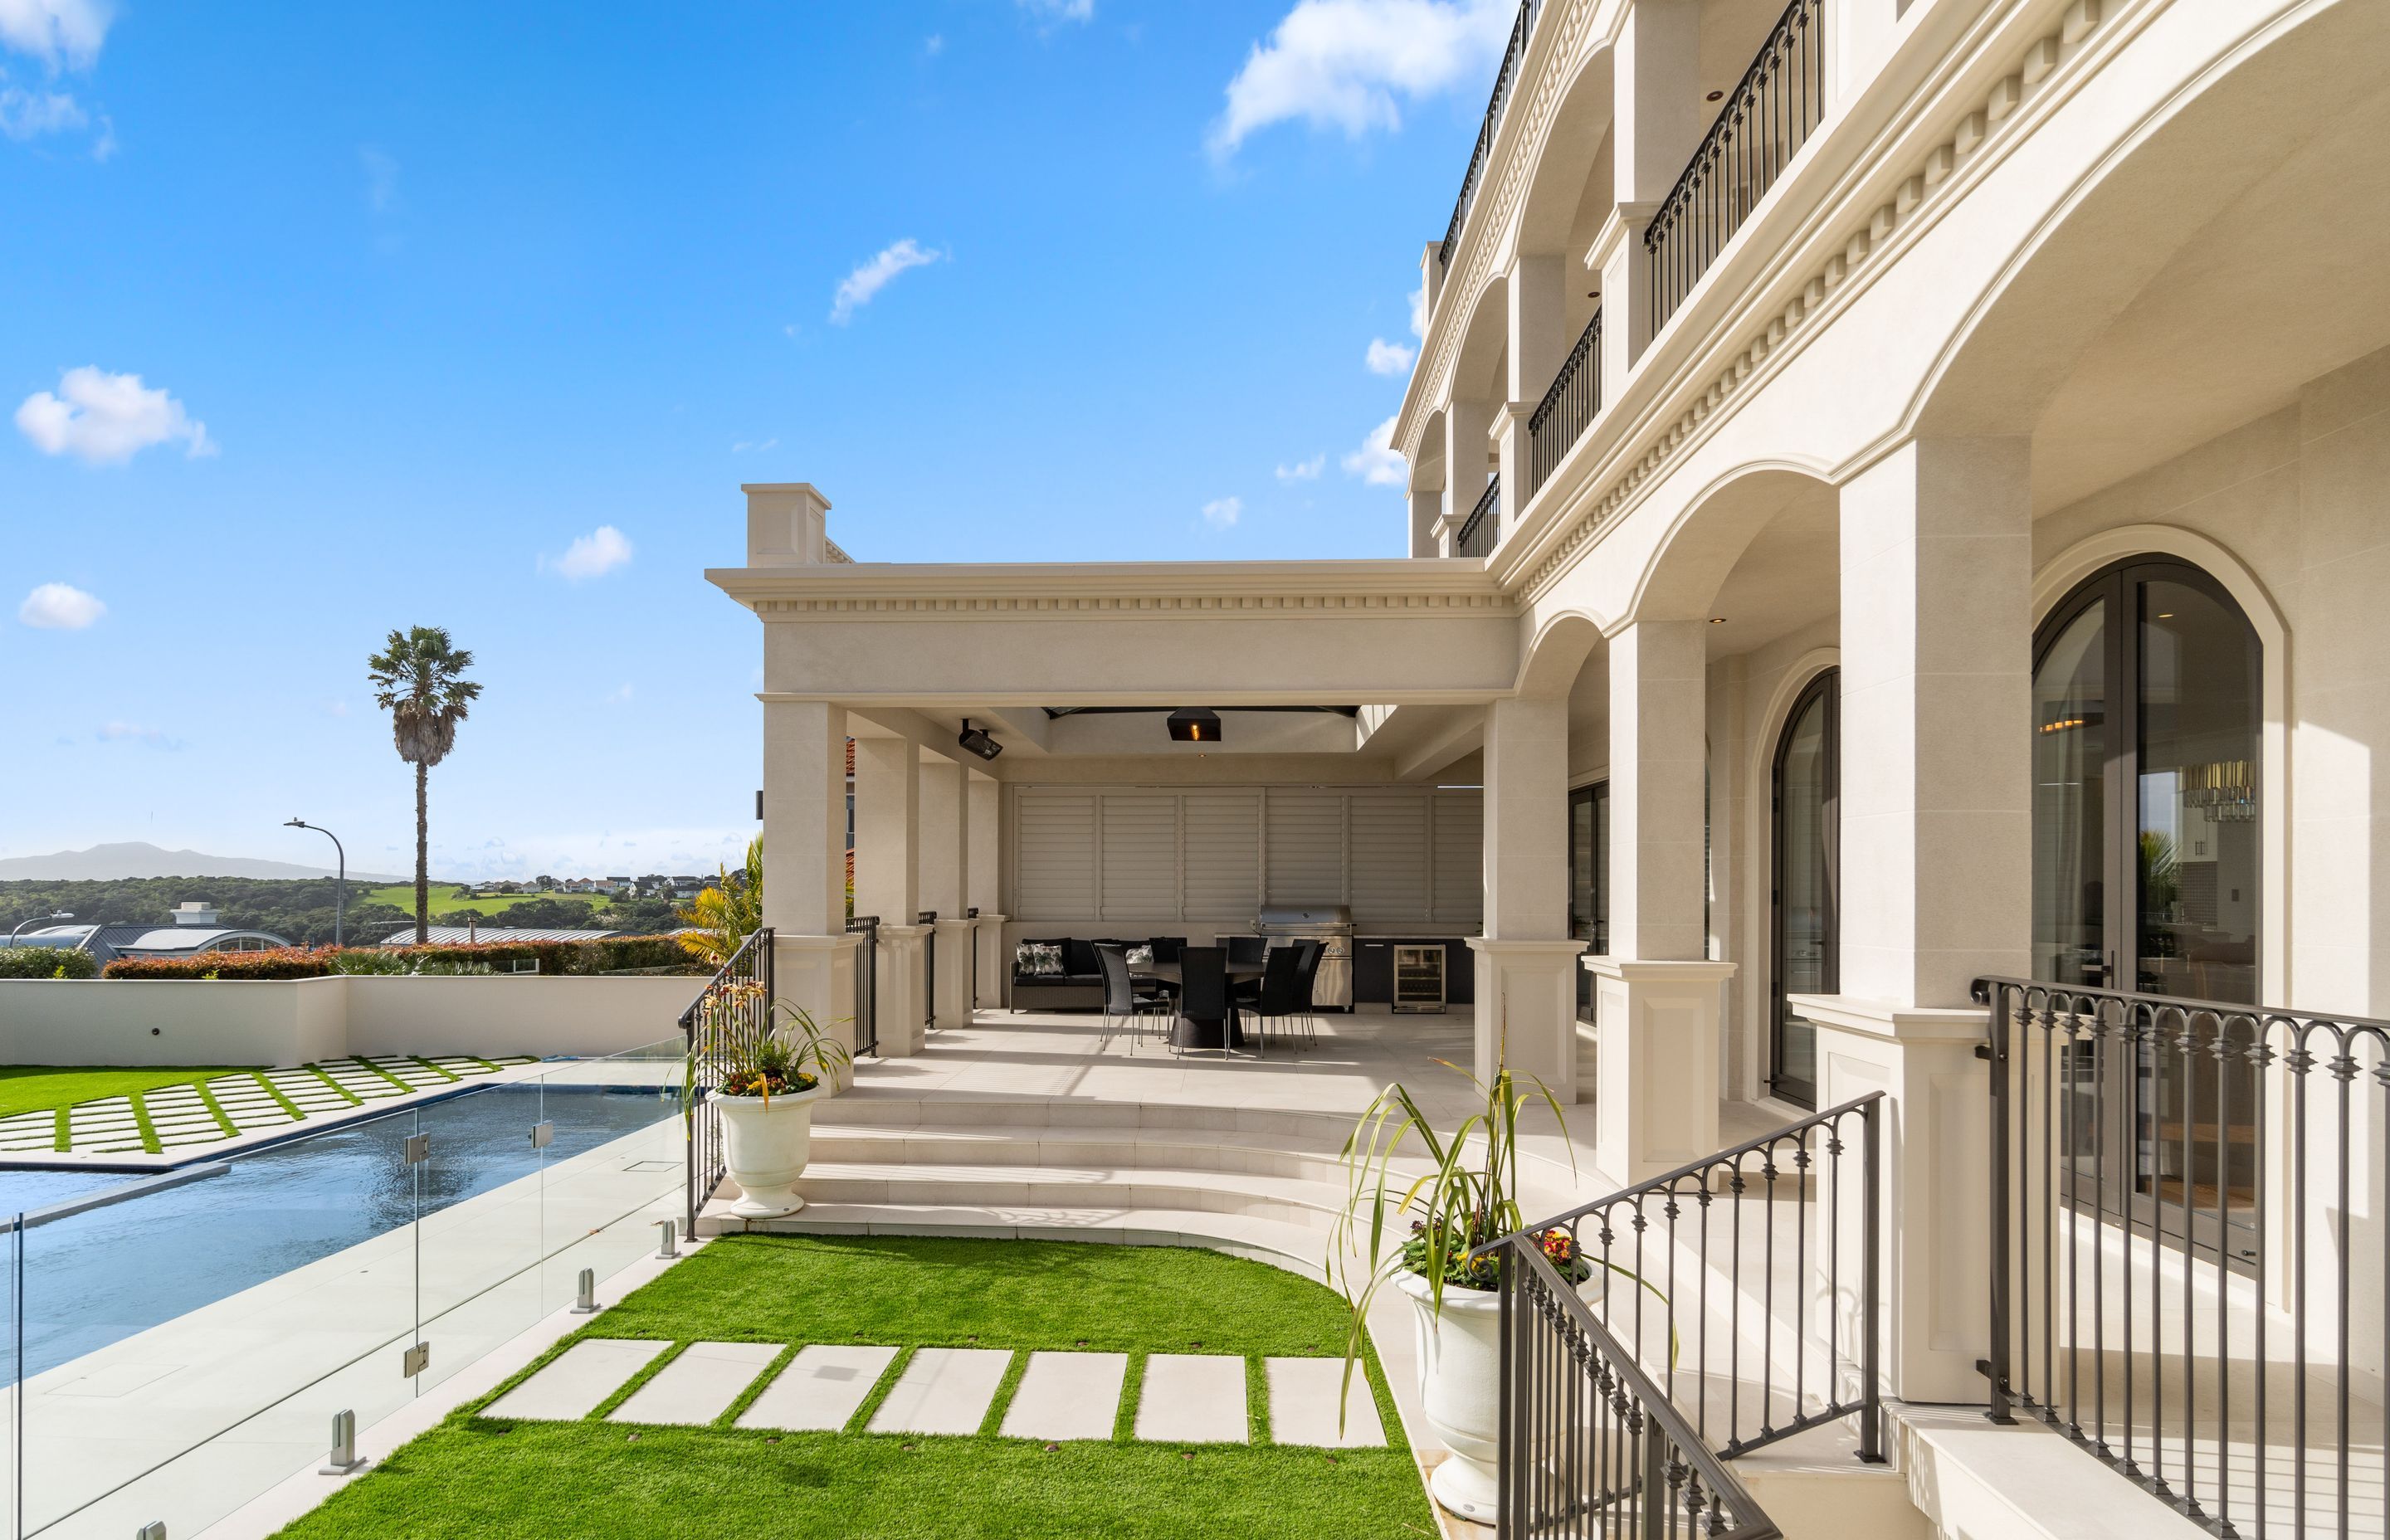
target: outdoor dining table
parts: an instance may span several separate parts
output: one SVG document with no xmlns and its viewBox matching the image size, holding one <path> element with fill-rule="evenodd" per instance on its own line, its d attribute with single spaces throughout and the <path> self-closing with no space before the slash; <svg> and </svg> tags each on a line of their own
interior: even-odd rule
<svg viewBox="0 0 2390 1540">
<path fill-rule="evenodd" d="M 1236 1016 L 1233 996 L 1237 985 L 1259 980 L 1265 970 L 1262 962 L 1227 962 L 1226 972 L 1232 997 L 1230 1016 L 1226 1024 L 1229 1040 L 1226 1046 L 1235 1048 L 1248 1046 Z M 1171 1041 L 1178 1047 L 1219 1048 L 1223 1046 L 1208 1025 L 1181 1017 L 1174 1019 Z M 1156 960 L 1131 966 L 1132 978 L 1155 981 L 1166 986 L 1175 998 L 1180 994 L 1184 977 L 1179 962 Z"/>
</svg>

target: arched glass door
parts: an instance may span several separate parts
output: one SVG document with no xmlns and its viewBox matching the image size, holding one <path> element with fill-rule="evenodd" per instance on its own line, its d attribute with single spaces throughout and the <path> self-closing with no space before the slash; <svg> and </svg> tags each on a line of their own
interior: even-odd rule
<svg viewBox="0 0 2390 1540">
<path fill-rule="evenodd" d="M 2242 1005 L 2259 1002 L 2261 649 L 2253 627 L 2221 585 L 2193 567 L 2165 559 L 2123 562 L 2086 581 L 2051 612 L 2037 635 L 2033 685 L 2033 951 L 2035 976 L 2056 982 Z M 2258 1102 L 2243 1044 L 2155 1042 L 2152 1033 L 2087 1033 L 2056 1073 L 2067 1102 L 2069 1183 L 2096 1183 L 2103 1209 L 2237 1259 L 2254 1258 Z M 2218 1018 L 2194 1012 L 2169 1018 L 2169 1030 L 2212 1040 Z M 2119 1088 L 2129 1115 L 2104 1121 L 2094 1111 L 2101 1084 Z"/>
<path fill-rule="evenodd" d="M 1793 1011 L 1787 998 L 1795 994 L 1831 994 L 1838 990 L 1839 831 L 1838 827 L 1838 672 L 1830 669 L 1810 683 L 1796 699 L 1776 749 L 1772 781 L 1773 843 L 1771 1011 L 1772 1041 L 1770 1084 L 1774 1094 L 1805 1107 L 1816 1105 L 1815 1028 Z"/>
</svg>

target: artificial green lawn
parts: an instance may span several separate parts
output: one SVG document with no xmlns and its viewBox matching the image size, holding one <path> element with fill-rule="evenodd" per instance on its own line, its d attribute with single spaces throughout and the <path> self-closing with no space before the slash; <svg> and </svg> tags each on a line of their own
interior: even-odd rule
<svg viewBox="0 0 2390 1540">
<path fill-rule="evenodd" d="M 290 1540 L 403 1534 L 430 1540 L 598 1536 L 1020 1537 L 1097 1535 L 1154 1540 L 1249 1534 L 1332 1540 L 1437 1533 L 1375 1363 L 1370 1373 L 1390 1447 L 1330 1451 L 1267 1445 L 1261 1357 L 1342 1353 L 1345 1307 L 1330 1290 L 1264 1265 L 1198 1250 L 1028 1241 L 740 1236 L 714 1241 L 559 1344 L 541 1363 L 585 1336 L 1010 1348 L 1021 1352 L 979 1434 L 966 1438 L 864 1433 L 877 1392 L 842 1433 L 775 1433 L 729 1426 L 762 1382 L 711 1428 L 624 1427 L 601 1418 L 671 1357 L 667 1354 L 582 1423 L 497 1421 L 473 1414 L 526 1375 L 455 1414 L 281 1533 Z M 1126 1437 L 1147 1351 L 1246 1354 L 1255 1443 L 1249 1445 L 1137 1444 Z M 1029 1349 L 1129 1352 L 1129 1381 L 1114 1442 L 1047 1444 L 994 1434 Z"/>
<path fill-rule="evenodd" d="M 226 1074 L 245 1072 L 249 1066 L 163 1067 L 131 1069 L 98 1067 L 0 1066 L 0 1118 L 33 1110 L 60 1109 L 84 1100 L 145 1092 Z"/>
<path fill-rule="evenodd" d="M 581 898 L 596 901 L 605 896 L 572 894 L 559 892 L 498 895 L 477 899 L 462 899 L 455 896 L 456 883 L 431 883 L 428 895 L 430 915 L 434 918 L 469 908 L 489 915 L 535 898 Z M 372 888 L 357 897 L 356 902 L 380 904 L 393 906 L 411 916 L 414 912 L 415 892 L 412 882 Z"/>
</svg>

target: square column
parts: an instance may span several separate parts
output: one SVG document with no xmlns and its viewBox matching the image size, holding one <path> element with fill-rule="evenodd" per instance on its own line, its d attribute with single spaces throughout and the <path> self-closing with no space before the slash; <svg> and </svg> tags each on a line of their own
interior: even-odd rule
<svg viewBox="0 0 2390 1540">
<path fill-rule="evenodd" d="M 1571 340 L 1566 330 L 1566 289 L 1569 263 L 1561 254 L 1523 255 L 1513 260 L 1506 286 L 1507 358 L 1506 400 L 1494 421 L 1502 489 L 1502 534 L 1515 528 L 1531 492 L 1529 419 L 1549 389 Z"/>
<path fill-rule="evenodd" d="M 905 1057 L 919 1049 L 923 1014 L 921 938 L 927 931 L 913 921 L 919 909 L 917 865 L 920 818 L 920 785 L 917 771 L 918 748 L 908 739 L 875 737 L 855 738 L 855 913 L 879 916 L 875 1001 L 881 1057 Z"/>
<path fill-rule="evenodd" d="M 1841 488 L 1841 845 L 1840 983 L 1843 995 L 1900 1007 L 1966 1007 L 1975 976 L 2030 972 L 2031 876 L 2031 551 L 2028 443 L 2025 439 L 1913 441 L 1885 456 Z"/>
<path fill-rule="evenodd" d="M 1504 403 L 1497 412 L 1492 426 L 1500 487 L 1498 513 L 1500 527 L 1493 538 L 1496 544 L 1518 525 L 1532 490 L 1529 485 L 1532 445 L 1529 423 L 1538 402 L 1515 400 Z"/>
<path fill-rule="evenodd" d="M 1600 295 L 1603 325 L 1599 345 L 1604 399 L 1613 399 L 1652 337 L 1651 264 L 1643 244 L 1644 235 L 1660 204 L 1655 200 L 1618 204 L 1586 254 L 1584 265 Z"/>
<path fill-rule="evenodd" d="M 1002 783 L 979 772 L 969 772 L 966 792 L 968 864 L 967 885 L 970 906 L 979 910 L 974 945 L 979 961 L 973 1007 L 995 1007 L 1002 1006 L 1011 971 L 1003 946 L 1003 926 L 1007 918 L 1001 912 L 1000 824 Z"/>
<path fill-rule="evenodd" d="M 763 921 L 774 930 L 774 980 L 778 1001 L 802 1010 L 851 1047 L 853 1041 L 855 938 L 845 934 L 844 875 L 846 822 L 844 799 L 846 713 L 841 706 L 822 701 L 771 700 L 764 706 L 764 832 L 765 870 L 772 875 L 764 891 Z"/>
<path fill-rule="evenodd" d="M 940 1027 L 969 1024 L 973 928 L 966 914 L 969 850 L 964 767 L 948 761 L 925 757 L 918 768 L 921 789 L 919 900 L 922 909 L 935 912 L 934 937 L 936 966 L 932 971 L 934 997 L 927 1002 L 932 1025 Z"/>
<path fill-rule="evenodd" d="M 1574 1101 L 1577 1087 L 1574 969 L 1584 943 L 1567 938 L 1567 705 L 1564 698 L 1498 699 L 1488 706 L 1484 737 L 1484 936 L 1470 942 L 1475 956 L 1474 1060 L 1478 1076 L 1489 1077 L 1498 1061 L 1540 1079 L 1563 1104 Z"/>
<path fill-rule="evenodd" d="M 1493 400 L 1454 398 L 1446 407 L 1446 480 L 1442 554 L 1453 555 L 1452 544 L 1485 490 L 1489 457 L 1489 444 L 1497 404 Z"/>
<path fill-rule="evenodd" d="M 1706 959 L 1704 776 L 1706 768 L 1705 622 L 1661 620 L 1638 622 L 1611 637 L 1609 659 L 1611 759 L 1611 957 L 1595 961 L 1598 1085 L 1597 1160 L 1605 1174 L 1625 1183 L 1658 1174 L 1718 1149 L 1721 998 L 1734 965 Z"/>
</svg>

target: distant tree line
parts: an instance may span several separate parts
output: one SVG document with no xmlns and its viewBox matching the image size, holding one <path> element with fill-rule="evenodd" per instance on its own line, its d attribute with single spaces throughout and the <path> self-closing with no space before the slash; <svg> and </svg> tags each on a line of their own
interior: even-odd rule
<svg viewBox="0 0 2390 1540">
<path fill-rule="evenodd" d="M 333 879 L 154 878 L 105 880 L 0 880 L 0 937 L 24 920 L 29 930 L 49 923 L 45 917 L 61 910 L 73 914 L 73 923 L 171 925 L 173 905 L 197 900 L 215 907 L 222 926 L 263 930 L 303 946 L 326 945 L 333 942 L 336 884 Z M 469 909 L 433 918 L 437 925 L 548 929 L 608 929 L 633 934 L 664 934 L 679 926 L 672 902 L 663 898 L 618 901 L 537 897 L 485 912 Z M 350 942 L 380 941 L 414 917 L 392 905 L 359 902 L 366 885 L 351 880 L 345 935 Z"/>
</svg>

